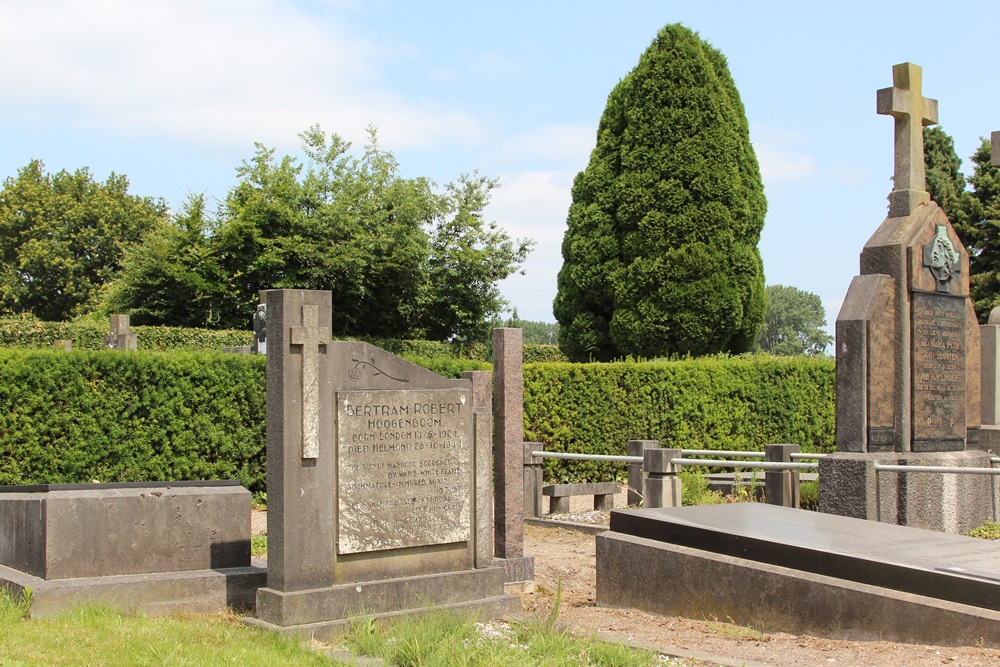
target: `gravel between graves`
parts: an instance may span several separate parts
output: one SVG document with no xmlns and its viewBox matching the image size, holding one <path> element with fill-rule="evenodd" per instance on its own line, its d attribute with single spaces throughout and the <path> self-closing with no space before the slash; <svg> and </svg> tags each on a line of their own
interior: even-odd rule
<svg viewBox="0 0 1000 667">
<path fill-rule="evenodd" d="M 878 642 L 859 642 L 775 633 L 764 635 L 750 629 L 721 622 L 667 617 L 631 610 L 596 608 L 595 536 L 564 528 L 528 525 L 525 531 L 525 553 L 535 556 L 535 591 L 521 594 L 525 610 L 543 612 L 551 610 L 558 586 L 562 581 L 562 602 L 558 618 L 561 624 L 582 632 L 595 632 L 604 638 L 641 645 L 685 658 L 678 664 L 697 665 L 771 665 L 777 667 L 800 667 L 806 665 L 842 665 L 883 667 L 947 665 L 1000 665 L 1000 651 L 975 647 L 940 647 Z M 586 522 L 589 512 L 551 517 L 576 522 Z M 692 657 L 702 657 L 704 662 L 694 661 Z"/>
<path fill-rule="evenodd" d="M 595 605 L 596 580 L 594 535 L 558 526 L 525 525 L 525 553 L 535 557 L 535 581 L 533 590 L 520 593 L 524 610 L 530 613 L 547 613 L 551 611 L 561 581 L 562 599 L 558 619 L 559 625 L 584 633 L 596 633 L 603 638 L 651 648 L 682 659 L 668 664 L 797 667 L 809 665 L 835 665 L 889 667 L 1000 665 L 1000 650 L 965 647 L 945 647 L 876 642 L 834 640 L 780 633 L 763 634 L 750 629 L 714 620 L 693 620 L 676 617 L 667 617 L 631 610 L 599 608 Z M 606 524 L 608 513 L 577 510 L 572 513 L 546 517 L 570 522 Z M 266 531 L 266 511 L 253 511 L 252 528 L 256 535 Z"/>
</svg>

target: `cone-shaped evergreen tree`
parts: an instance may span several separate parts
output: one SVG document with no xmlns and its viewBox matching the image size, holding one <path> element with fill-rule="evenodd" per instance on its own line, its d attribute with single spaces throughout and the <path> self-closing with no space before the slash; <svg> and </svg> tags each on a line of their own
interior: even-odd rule
<svg viewBox="0 0 1000 667">
<path fill-rule="evenodd" d="M 559 344 L 565 354 L 573 360 L 608 360 L 619 355 L 655 356 L 750 351 L 765 312 L 765 291 L 762 264 L 757 247 L 767 207 L 758 165 L 750 140 L 744 109 L 723 55 L 682 25 L 664 26 L 634 69 L 611 91 L 588 167 L 576 177 L 562 249 L 564 264 L 559 274 L 554 313 L 560 324 Z"/>
</svg>

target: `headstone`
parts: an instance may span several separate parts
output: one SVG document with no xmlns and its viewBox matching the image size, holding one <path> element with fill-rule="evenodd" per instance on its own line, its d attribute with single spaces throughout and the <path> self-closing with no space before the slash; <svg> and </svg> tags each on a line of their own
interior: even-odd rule
<svg viewBox="0 0 1000 667">
<path fill-rule="evenodd" d="M 495 427 L 493 436 L 495 488 L 494 498 L 495 534 L 495 553 L 498 563 L 504 566 L 507 583 L 526 582 L 534 579 L 533 558 L 524 555 L 523 547 L 524 533 L 524 510 L 523 383 L 523 331 L 518 328 L 498 328 L 493 330 L 494 374 L 494 389 L 493 396 Z"/>
<path fill-rule="evenodd" d="M 991 133 L 991 165 L 995 167 L 1000 166 L 1000 131 L 995 131 Z"/>
<path fill-rule="evenodd" d="M 259 303 L 253 317 L 253 323 L 254 339 L 251 348 L 252 353 L 257 354 L 266 354 L 266 303 Z"/>
<path fill-rule="evenodd" d="M 435 606 L 492 616 L 515 609 L 518 598 L 504 594 L 504 572 L 483 555 L 489 550 L 491 458 L 488 412 L 472 381 L 446 379 L 364 342 L 331 341 L 332 293 L 300 290 L 269 290 L 264 292 L 267 308 L 267 406 L 268 584 L 257 592 L 257 626 L 319 638 L 339 635 L 353 616 L 390 617 Z"/>
<path fill-rule="evenodd" d="M 889 196 L 889 214 L 861 252 L 860 273 L 852 282 L 837 319 L 837 443 L 840 453 L 893 453 L 898 462 L 913 454 L 912 462 L 968 466 L 983 465 L 985 452 L 950 457 L 939 453 L 972 451 L 980 447 L 980 331 L 969 293 L 969 256 L 943 211 L 925 192 L 922 127 L 937 121 L 937 103 L 922 96 L 920 67 L 906 62 L 893 68 L 893 87 L 877 91 L 878 112 L 895 118 L 895 185 Z M 916 506 L 929 504 L 941 511 L 925 528 L 951 529 L 976 521 L 980 513 L 963 516 L 958 497 L 977 486 L 965 477 L 937 477 L 930 487 L 915 491 L 916 478 L 902 475 L 898 496 L 902 497 L 896 513 L 882 512 L 880 520 L 913 524 Z M 875 519 L 874 504 L 865 499 L 865 494 L 841 493 L 828 485 L 842 475 L 820 473 L 821 484 L 831 492 L 820 496 L 825 511 Z M 831 504 L 830 500 L 856 497 L 852 508 Z M 972 499 L 961 507 L 976 505 Z"/>
<path fill-rule="evenodd" d="M 104 348 L 123 351 L 126 350 L 137 350 L 137 334 L 131 332 L 130 327 L 130 316 L 126 314 L 114 314 L 110 316 L 110 331 L 104 340 Z"/>
<path fill-rule="evenodd" d="M 60 351 L 72 351 L 72 340 L 66 339 L 61 339 L 53 341 L 53 348 Z"/>
</svg>

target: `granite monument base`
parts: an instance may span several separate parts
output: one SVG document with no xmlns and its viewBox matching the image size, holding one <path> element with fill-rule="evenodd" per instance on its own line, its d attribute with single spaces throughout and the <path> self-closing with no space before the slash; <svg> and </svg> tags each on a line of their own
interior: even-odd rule
<svg viewBox="0 0 1000 667">
<path fill-rule="evenodd" d="M 1000 646 L 1000 547 L 995 542 L 769 505 L 746 504 L 612 512 L 611 530 L 597 536 L 597 602 L 599 606 L 630 607 L 656 613 L 697 618 L 731 618 L 736 623 L 762 629 L 856 640 L 879 640 L 946 645 L 973 645 Z"/>
<path fill-rule="evenodd" d="M 38 618 L 87 600 L 157 614 L 179 611 L 214 612 L 231 606 L 253 609 L 256 589 L 267 583 L 264 561 L 250 561 L 250 493 L 235 481 L 98 484 L 61 484 L 0 487 L 0 585 L 16 596 L 31 588 L 31 615 Z"/>
<path fill-rule="evenodd" d="M 278 632 L 324 641 L 337 638 L 345 633 L 351 621 L 361 618 L 373 618 L 378 621 L 386 621 L 434 609 L 489 618 L 505 616 L 520 610 L 520 598 L 504 593 L 504 572 L 500 567 L 360 582 L 350 582 L 326 588 L 291 592 L 262 588 L 257 593 L 256 618 L 245 619 L 248 624 Z"/>
<path fill-rule="evenodd" d="M 966 532 L 997 516 L 995 508 L 994 478 L 984 475 L 968 474 L 877 471 L 874 464 L 989 468 L 991 455 L 988 451 L 968 450 L 955 452 L 909 453 L 859 453 L 837 452 L 820 461 L 820 510 L 825 513 L 951 533 Z"/>
</svg>

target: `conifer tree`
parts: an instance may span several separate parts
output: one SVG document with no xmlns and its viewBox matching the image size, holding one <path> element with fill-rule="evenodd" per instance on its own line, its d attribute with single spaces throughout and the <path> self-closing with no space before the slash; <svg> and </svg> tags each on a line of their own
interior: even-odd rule
<svg viewBox="0 0 1000 667">
<path fill-rule="evenodd" d="M 699 354 L 750 351 L 765 314 L 765 293 L 762 263 L 757 247 L 767 208 L 758 163 L 750 142 L 744 109 L 723 55 L 688 29 L 678 24 L 663 27 L 632 71 L 610 93 L 587 168 L 576 176 L 562 249 L 564 260 L 553 310 L 560 325 L 559 342 L 564 353 L 573 360 L 605 360 L 624 355 L 652 357 L 674 354 Z"/>
</svg>

